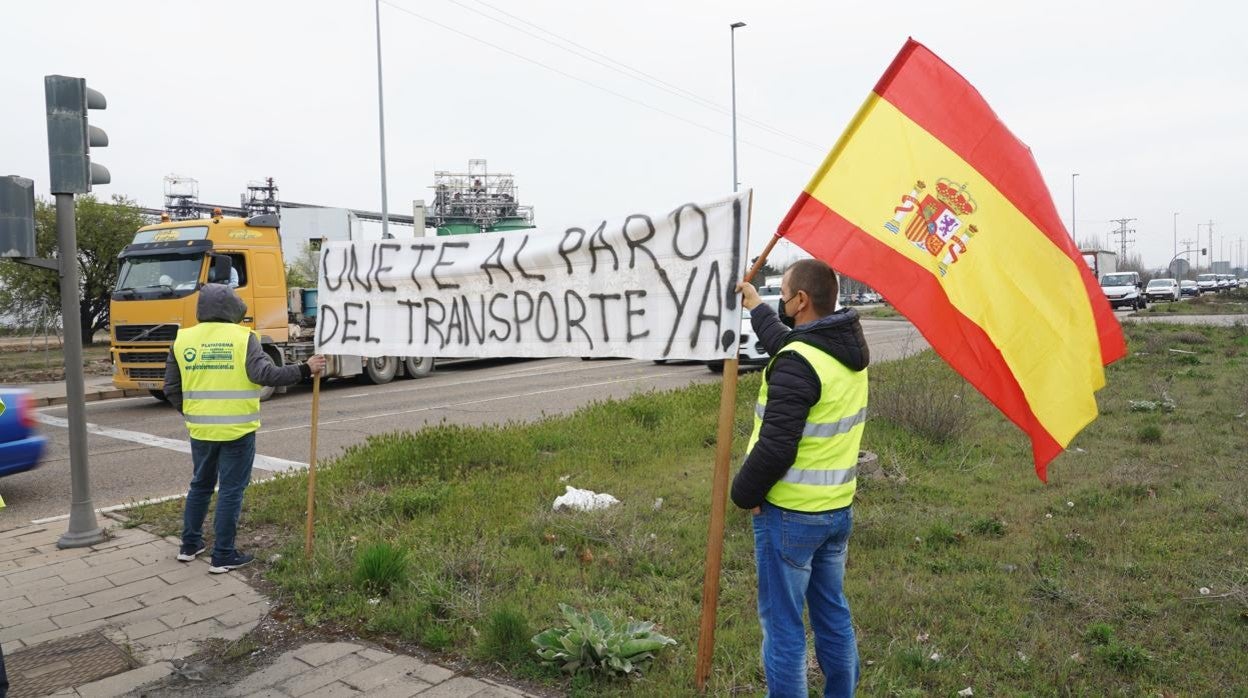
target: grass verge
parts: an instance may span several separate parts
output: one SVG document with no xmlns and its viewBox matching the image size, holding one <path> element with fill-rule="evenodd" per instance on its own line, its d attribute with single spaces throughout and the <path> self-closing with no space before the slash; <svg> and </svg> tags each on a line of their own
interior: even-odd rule
<svg viewBox="0 0 1248 698">
<path fill-rule="evenodd" d="M 65 359 L 62 348 L 55 341 L 46 347 L 39 339 L 33 345 L 27 342 L 0 344 L 0 383 L 21 383 L 63 380 Z M 84 370 L 87 375 L 107 375 L 112 373 L 108 341 L 83 347 Z"/>
<path fill-rule="evenodd" d="M 1248 314 L 1248 289 L 1234 289 L 1217 293 L 1207 293 L 1195 298 L 1178 302 L 1151 302 L 1145 311 L 1136 311 L 1135 315 L 1205 315 Z"/>
<path fill-rule="evenodd" d="M 1127 326 L 1131 355 L 1108 369 L 1108 386 L 1097 396 L 1102 413 L 1051 466 L 1048 486 L 1034 477 L 1027 440 L 931 354 L 872 368 L 874 398 L 911 390 L 916 372 L 925 375 L 924 400 L 958 400 L 971 422 L 952 440 L 917 437 L 902 417 L 870 419 L 864 439 L 890 477 L 860 483 L 847 579 L 863 663 L 860 688 L 865 695 L 950 695 L 971 686 L 976 695 L 1214 695 L 1241 687 L 1248 634 L 1248 464 L 1248 334 L 1243 327 Z M 252 530 L 281 528 L 288 538 L 272 550 L 282 557 L 265 571 L 288 607 L 306 621 L 466 656 L 576 695 L 690 695 L 696 647 L 718 386 L 707 385 L 595 405 L 565 417 L 487 428 L 444 426 L 374 438 L 349 452 L 318 476 L 319 519 L 315 555 L 304 559 L 301 536 L 306 477 L 295 475 L 256 485 L 248 495 L 240 541 Z M 664 650 L 641 680 L 565 678 L 538 664 L 526 637 L 559 623 L 558 603 L 649 621 L 680 644 Z M 761 695 L 751 533 L 748 514 L 729 508 L 711 695 Z M 554 513 L 550 504 L 566 484 L 612 493 L 623 503 L 597 513 Z M 165 534 L 178 531 L 181 504 L 173 502 L 134 510 L 132 519 Z M 742 375 L 733 457 L 739 463 L 759 374 Z M 378 569 L 403 559 L 403 573 L 359 572 L 362 554 Z M 366 553 L 384 541 L 404 553 Z"/>
</svg>

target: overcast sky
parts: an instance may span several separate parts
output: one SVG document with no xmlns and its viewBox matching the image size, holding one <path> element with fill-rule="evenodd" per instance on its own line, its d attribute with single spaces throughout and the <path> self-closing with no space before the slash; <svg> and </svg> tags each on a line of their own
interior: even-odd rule
<svg viewBox="0 0 1248 698">
<path fill-rule="evenodd" d="M 1163 266 L 1172 256 L 1175 211 L 1179 240 L 1194 239 L 1198 224 L 1213 220 L 1216 259 L 1248 260 L 1243 164 L 1248 152 L 1248 6 L 1241 2 L 872 2 L 543 2 L 522 0 L 388 0 L 381 5 L 390 210 L 410 214 L 412 198 L 428 198 L 434 170 L 463 169 L 470 158 L 487 158 L 492 171 L 512 172 L 542 227 L 641 211 L 662 212 L 686 201 L 713 199 L 731 191 L 730 22 L 743 21 L 736 44 L 740 181 L 755 190 L 752 249 L 760 249 L 908 35 L 924 43 L 971 80 L 1015 134 L 1031 147 L 1064 221 L 1071 220 L 1071 174 L 1078 172 L 1076 237 L 1106 240 L 1114 218 L 1135 218 L 1135 250 L 1149 266 Z M 107 96 L 110 108 L 91 117 L 112 139 L 94 158 L 111 170 L 113 182 L 96 193 L 122 193 L 149 207 L 162 206 L 162 177 L 170 172 L 198 179 L 203 201 L 234 203 L 248 181 L 273 176 L 286 200 L 380 210 L 373 1 L 49 2 L 6 2 L 0 29 L 0 173 L 31 176 L 46 196 L 48 174 L 42 78 L 46 73 L 80 76 Z M 1200 246 L 1208 246 L 1208 227 L 1201 225 Z"/>
</svg>

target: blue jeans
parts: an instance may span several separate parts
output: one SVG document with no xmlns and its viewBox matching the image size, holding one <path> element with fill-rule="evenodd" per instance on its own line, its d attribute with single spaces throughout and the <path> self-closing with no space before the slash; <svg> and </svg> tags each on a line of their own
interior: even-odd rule
<svg viewBox="0 0 1248 698">
<path fill-rule="evenodd" d="M 803 607 L 808 605 L 818 663 L 826 679 L 823 696 L 853 696 L 859 675 L 857 646 L 848 603 L 842 588 L 849 539 L 852 528 L 852 509 L 848 508 L 828 513 L 808 514 L 784 510 L 765 502 L 753 520 L 758 581 L 758 608 L 763 634 L 762 653 L 769 698 L 804 698 L 808 697 L 806 663 L 806 636 L 803 618 Z"/>
<path fill-rule="evenodd" d="M 219 488 L 214 518 L 214 559 L 227 558 L 235 552 L 235 536 L 244 492 L 250 480 L 255 453 L 255 432 L 231 441 L 217 442 L 191 439 L 191 452 L 194 470 L 185 505 L 182 544 L 198 547 L 203 543 L 202 527 L 215 486 Z"/>
</svg>

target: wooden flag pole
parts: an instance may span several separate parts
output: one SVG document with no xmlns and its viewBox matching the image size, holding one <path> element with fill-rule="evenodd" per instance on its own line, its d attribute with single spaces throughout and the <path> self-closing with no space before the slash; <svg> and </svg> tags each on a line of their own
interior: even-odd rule
<svg viewBox="0 0 1248 698">
<path fill-rule="evenodd" d="M 708 538 L 699 639 L 695 671 L 695 684 L 698 692 L 704 693 L 711 671 L 719 591 L 728 490 L 732 439 L 735 413 L 739 358 L 735 356 L 725 361 L 718 422 L 710 524 L 708 528 Z M 764 263 L 780 236 L 776 234 L 744 278 L 744 282 L 750 282 Z"/>
<path fill-rule="evenodd" d="M 312 556 L 314 532 L 314 517 L 315 495 L 317 448 L 317 443 L 319 424 L 319 401 L 321 376 L 318 372 L 313 378 L 313 389 L 309 465 L 307 495 L 307 514 L 305 530 L 305 556 L 310 560 Z"/>
<path fill-rule="evenodd" d="M 713 481 L 712 508 L 709 528 L 702 603 L 702 610 L 695 678 L 698 692 L 705 692 L 706 682 L 710 675 L 714 646 L 714 639 L 719 591 L 729 474 L 729 466 L 737 387 L 738 358 L 734 357 L 724 362 L 724 376 L 722 384 Z"/>
</svg>

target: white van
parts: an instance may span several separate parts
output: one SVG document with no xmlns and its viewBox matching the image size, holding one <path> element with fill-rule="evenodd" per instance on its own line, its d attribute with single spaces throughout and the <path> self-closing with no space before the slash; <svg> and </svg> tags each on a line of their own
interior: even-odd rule
<svg viewBox="0 0 1248 698">
<path fill-rule="evenodd" d="M 1100 284 L 1111 306 L 1116 309 L 1120 307 L 1132 307 L 1136 309 L 1142 309 L 1146 307 L 1147 301 L 1143 291 L 1143 286 L 1138 272 L 1131 271 L 1108 274 L 1101 277 Z"/>
</svg>

